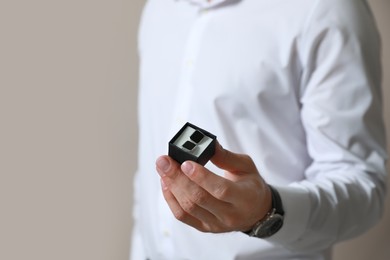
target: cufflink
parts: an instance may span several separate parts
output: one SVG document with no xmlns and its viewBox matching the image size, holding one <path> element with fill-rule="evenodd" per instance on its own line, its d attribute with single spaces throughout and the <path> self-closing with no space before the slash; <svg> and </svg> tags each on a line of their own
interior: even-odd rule
<svg viewBox="0 0 390 260">
<path fill-rule="evenodd" d="M 182 148 L 185 148 L 186 150 L 191 152 L 196 146 L 196 144 L 192 142 L 188 141 L 186 141 L 182 146 Z"/>
<path fill-rule="evenodd" d="M 194 161 L 204 166 L 214 154 L 216 141 L 216 136 L 212 134 L 207 131 L 187 122 L 177 133 L 174 137 L 170 140 L 169 145 L 168 155 L 175 160 L 180 164 L 187 160 Z"/>
</svg>

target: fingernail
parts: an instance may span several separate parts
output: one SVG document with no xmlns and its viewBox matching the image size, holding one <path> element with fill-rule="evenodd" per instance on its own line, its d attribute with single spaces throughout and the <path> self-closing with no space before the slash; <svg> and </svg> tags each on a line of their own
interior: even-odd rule
<svg viewBox="0 0 390 260">
<path fill-rule="evenodd" d="M 182 171 L 187 175 L 191 175 L 193 172 L 193 167 L 192 163 L 188 162 L 184 162 L 181 166 Z"/>
<path fill-rule="evenodd" d="M 166 158 L 162 157 L 161 157 L 157 160 L 156 164 L 158 168 L 164 172 L 167 172 L 168 171 L 170 167 L 170 163 Z"/>
</svg>

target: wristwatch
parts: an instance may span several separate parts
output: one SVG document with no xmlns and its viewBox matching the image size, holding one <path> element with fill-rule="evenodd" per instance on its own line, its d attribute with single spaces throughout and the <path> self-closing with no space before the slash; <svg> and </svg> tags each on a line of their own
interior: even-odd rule
<svg viewBox="0 0 390 260">
<path fill-rule="evenodd" d="M 281 199 L 279 194 L 276 189 L 269 185 L 271 191 L 272 197 L 272 208 L 263 219 L 256 223 L 253 228 L 245 233 L 252 237 L 263 238 L 267 238 L 275 234 L 283 226 L 284 216 L 284 212 Z"/>
</svg>

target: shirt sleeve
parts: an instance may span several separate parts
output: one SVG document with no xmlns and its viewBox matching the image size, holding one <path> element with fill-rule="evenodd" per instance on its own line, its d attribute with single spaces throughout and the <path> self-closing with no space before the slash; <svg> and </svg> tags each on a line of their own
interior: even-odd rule
<svg viewBox="0 0 390 260">
<path fill-rule="evenodd" d="M 374 20 L 365 0 L 331 0 L 318 2 L 308 21 L 299 41 L 299 56 L 303 65 L 300 99 L 301 103 L 301 118 L 306 134 L 307 148 L 312 161 L 305 173 L 305 179 L 285 187 L 277 187 L 281 195 L 285 211 L 285 222 L 283 228 L 268 240 L 294 250 L 315 251 L 326 249 L 339 241 L 354 237 L 366 231 L 378 221 L 382 214 L 386 189 L 385 148 L 386 144 L 382 111 L 381 84 L 380 40 Z"/>
</svg>

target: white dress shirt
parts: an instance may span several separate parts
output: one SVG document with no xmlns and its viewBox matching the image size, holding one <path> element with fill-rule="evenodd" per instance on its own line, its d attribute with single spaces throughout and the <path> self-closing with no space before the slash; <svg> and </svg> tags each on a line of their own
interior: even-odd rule
<svg viewBox="0 0 390 260">
<path fill-rule="evenodd" d="M 214 0 L 148 0 L 142 16 L 139 35 L 140 73 L 139 106 L 139 164 L 135 179 L 134 231 L 132 253 L 132 260 L 164 260 L 303 259 L 331 259 L 331 248 L 334 243 L 359 235 L 376 223 L 381 216 L 385 191 L 386 172 L 385 165 L 386 156 L 380 85 L 381 81 L 380 50 L 379 38 L 372 15 L 365 0 Z M 169 140 L 188 121 L 213 133 L 224 147 L 234 152 L 247 154 L 252 157 L 265 180 L 279 189 L 285 212 L 285 222 L 281 230 L 269 239 L 252 238 L 240 232 L 220 234 L 203 233 L 176 220 L 167 205 L 162 195 L 159 176 L 154 167 L 158 156 L 167 154 Z M 209 162 L 206 167 L 219 174 L 223 172 Z"/>
</svg>

